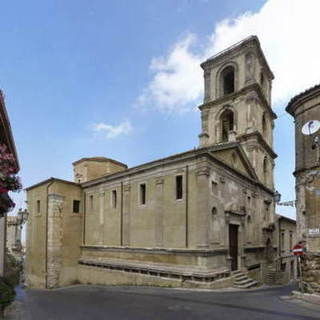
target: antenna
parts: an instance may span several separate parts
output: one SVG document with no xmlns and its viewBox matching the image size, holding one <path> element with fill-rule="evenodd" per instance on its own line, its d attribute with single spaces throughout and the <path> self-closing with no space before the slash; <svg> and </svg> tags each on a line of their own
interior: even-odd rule
<svg viewBox="0 0 320 320">
<path fill-rule="evenodd" d="M 320 121 L 316 120 L 311 120 L 304 124 L 302 128 L 302 133 L 305 135 L 311 135 L 317 132 L 320 128 Z"/>
</svg>

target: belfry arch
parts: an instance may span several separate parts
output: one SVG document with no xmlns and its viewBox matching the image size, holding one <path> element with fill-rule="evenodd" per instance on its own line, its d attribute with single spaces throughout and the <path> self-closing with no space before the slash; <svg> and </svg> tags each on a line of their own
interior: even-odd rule
<svg viewBox="0 0 320 320">
<path fill-rule="evenodd" d="M 229 65 L 223 69 L 220 75 L 220 84 L 221 88 L 222 96 L 225 95 L 232 93 L 235 91 L 235 69 L 233 66 Z"/>
<path fill-rule="evenodd" d="M 221 115 L 220 118 L 220 132 L 221 142 L 227 142 L 229 139 L 229 134 L 231 133 L 229 132 L 234 130 L 235 122 L 234 112 L 230 109 L 229 108 L 225 110 L 224 110 Z"/>
</svg>

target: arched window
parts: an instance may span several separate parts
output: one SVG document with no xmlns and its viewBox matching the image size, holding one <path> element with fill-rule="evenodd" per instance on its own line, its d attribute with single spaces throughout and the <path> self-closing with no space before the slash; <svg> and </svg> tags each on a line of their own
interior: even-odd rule
<svg viewBox="0 0 320 320">
<path fill-rule="evenodd" d="M 226 110 L 222 113 L 221 118 L 221 138 L 222 142 L 227 142 L 229 138 L 229 132 L 234 129 L 234 115 L 232 111 L 230 110 Z"/>
<path fill-rule="evenodd" d="M 228 66 L 222 71 L 221 76 L 222 91 L 223 95 L 229 94 L 234 92 L 235 90 L 235 74 L 234 67 L 230 66 Z"/>
<path fill-rule="evenodd" d="M 268 177 L 268 162 L 267 157 L 264 157 L 263 164 L 263 174 L 264 182 L 267 183 L 268 179 L 267 181 Z"/>
</svg>

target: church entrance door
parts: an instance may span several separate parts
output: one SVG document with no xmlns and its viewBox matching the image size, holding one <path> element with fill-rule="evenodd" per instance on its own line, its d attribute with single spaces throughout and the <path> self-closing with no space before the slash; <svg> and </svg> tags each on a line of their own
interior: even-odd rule
<svg viewBox="0 0 320 320">
<path fill-rule="evenodd" d="M 229 224 L 229 254 L 231 258 L 231 271 L 233 271 L 238 269 L 238 225 Z"/>
</svg>

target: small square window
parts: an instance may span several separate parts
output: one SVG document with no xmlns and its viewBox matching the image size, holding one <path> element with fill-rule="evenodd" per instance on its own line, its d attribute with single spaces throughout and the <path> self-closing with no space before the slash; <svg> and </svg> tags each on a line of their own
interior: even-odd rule
<svg viewBox="0 0 320 320">
<path fill-rule="evenodd" d="M 80 201 L 78 200 L 73 200 L 73 213 L 79 213 L 80 211 Z"/>
</svg>

